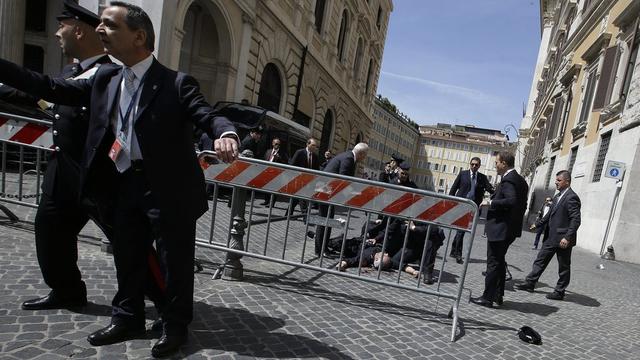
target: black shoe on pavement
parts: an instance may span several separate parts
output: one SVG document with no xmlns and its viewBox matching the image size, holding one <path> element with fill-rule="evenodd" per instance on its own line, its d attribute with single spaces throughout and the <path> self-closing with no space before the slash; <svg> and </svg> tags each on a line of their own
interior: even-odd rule
<svg viewBox="0 0 640 360">
<path fill-rule="evenodd" d="M 307 231 L 306 236 L 310 238 L 315 238 L 315 232 L 311 231 Z"/>
<path fill-rule="evenodd" d="M 457 256 L 456 259 L 456 263 L 461 264 L 463 264 L 463 260 L 461 256 Z"/>
<path fill-rule="evenodd" d="M 136 338 L 145 334 L 145 327 L 132 327 L 124 325 L 112 324 L 91 334 L 87 338 L 89 343 L 94 346 L 99 346 L 112 344 Z"/>
<path fill-rule="evenodd" d="M 158 358 L 165 357 L 174 353 L 179 350 L 180 347 L 186 343 L 188 338 L 186 334 L 182 335 L 171 335 L 163 334 L 160 338 L 152 348 L 151 353 L 153 357 Z"/>
<path fill-rule="evenodd" d="M 496 305 L 501 306 L 503 305 L 504 301 L 504 300 L 503 296 L 498 296 L 495 301 Z"/>
<path fill-rule="evenodd" d="M 478 298 L 471 298 L 470 301 L 475 304 L 478 305 L 490 308 L 493 308 L 493 302 L 485 299 L 486 298 L 480 297 L 476 297 Z"/>
<path fill-rule="evenodd" d="M 547 300 L 548 299 L 555 300 L 563 300 L 565 295 L 564 292 L 553 291 L 553 292 L 546 295 Z"/>
<path fill-rule="evenodd" d="M 523 290 L 532 293 L 534 292 L 535 285 L 529 282 L 524 282 L 526 283 L 518 284 L 515 287 L 519 290 Z"/>
<path fill-rule="evenodd" d="M 87 301 L 86 296 L 79 296 L 69 297 L 56 295 L 53 291 L 46 296 L 25 301 L 21 306 L 23 310 L 35 310 L 56 309 L 80 307 L 87 306 Z"/>
<path fill-rule="evenodd" d="M 434 284 L 433 274 L 432 272 L 428 272 L 424 274 L 423 283 L 427 285 L 431 285 Z"/>
</svg>

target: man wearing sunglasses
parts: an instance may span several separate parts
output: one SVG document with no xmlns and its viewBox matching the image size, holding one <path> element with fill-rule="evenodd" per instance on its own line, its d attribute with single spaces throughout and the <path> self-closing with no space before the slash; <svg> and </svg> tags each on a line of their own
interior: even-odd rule
<svg viewBox="0 0 640 360">
<path fill-rule="evenodd" d="M 449 192 L 449 195 L 470 199 L 474 201 L 479 207 L 482 202 L 485 192 L 493 193 L 494 189 L 485 175 L 479 172 L 481 161 L 479 157 L 473 157 L 470 162 L 470 170 L 460 171 Z M 451 250 L 450 256 L 455 258 L 458 264 L 463 264 L 462 256 L 464 231 L 458 231 L 454 239 Z"/>
</svg>

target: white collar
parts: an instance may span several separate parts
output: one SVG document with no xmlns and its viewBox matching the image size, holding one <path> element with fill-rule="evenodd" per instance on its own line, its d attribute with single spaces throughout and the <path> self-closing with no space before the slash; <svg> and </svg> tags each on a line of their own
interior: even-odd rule
<svg viewBox="0 0 640 360">
<path fill-rule="evenodd" d="M 153 55 L 149 55 L 148 57 L 134 65 L 130 67 L 136 76 L 136 80 L 139 81 L 141 80 L 147 71 L 148 71 L 152 64 L 154 59 Z"/>
<path fill-rule="evenodd" d="M 505 179 L 503 178 L 512 171 L 515 169 L 513 168 L 512 168 L 508 170 L 502 175 L 502 179 Z"/>
<path fill-rule="evenodd" d="M 95 63 L 98 59 L 104 56 L 106 54 L 100 54 L 95 56 L 87 58 L 79 63 L 81 67 L 83 70 L 84 71 L 88 70 L 88 68 L 91 64 Z"/>
</svg>

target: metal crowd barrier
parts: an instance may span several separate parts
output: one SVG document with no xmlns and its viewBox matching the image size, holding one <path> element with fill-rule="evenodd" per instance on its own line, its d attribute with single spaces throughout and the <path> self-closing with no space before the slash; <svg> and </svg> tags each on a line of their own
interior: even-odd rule
<svg viewBox="0 0 640 360">
<path fill-rule="evenodd" d="M 233 280 L 241 280 L 243 267 L 240 259 L 244 256 L 386 286 L 413 291 L 453 300 L 448 316 L 452 318 L 451 341 L 455 341 L 459 315 L 458 311 L 468 265 L 468 260 L 461 266 L 452 264 L 448 268 L 447 255 L 452 232 L 460 230 L 471 234 L 465 257 L 469 259 L 479 214 L 477 205 L 471 201 L 442 194 L 302 168 L 250 158 L 242 157 L 230 164 L 217 163 L 214 152 L 205 151 L 198 154 L 207 183 L 213 187 L 209 239 L 196 239 L 198 246 L 227 252 L 226 262 L 214 273 L 214 278 L 224 276 Z M 425 270 L 426 240 L 420 259 L 417 279 L 403 273 L 403 269 L 396 269 L 397 273 L 382 271 L 381 266 L 373 271 L 363 271 L 361 264 L 348 271 L 340 271 L 335 267 L 342 260 L 347 239 L 362 234 L 362 221 L 366 224 L 379 216 L 386 219 L 382 249 L 389 249 L 389 224 L 392 218 L 427 225 L 427 238 L 433 225 L 448 231 L 444 244 L 444 252 L 435 283 L 426 287 L 421 279 Z M 328 266 L 323 252 L 318 256 L 308 250 L 308 242 L 315 242 L 306 236 L 312 225 L 323 225 L 341 233 L 336 239 L 342 243 L 339 257 Z M 316 215 L 308 205 L 305 213 L 292 216 L 289 210 L 295 201 L 305 201 L 339 209 L 334 219 Z M 231 193 L 227 203 L 231 209 L 228 220 L 218 214 L 225 205 L 220 194 L 224 189 Z M 451 285 L 442 277 L 452 266 L 458 277 L 457 285 Z M 256 202 L 258 196 L 266 200 L 261 213 Z M 407 247 L 409 231 L 405 231 L 401 252 Z M 273 205 L 276 199 L 286 199 L 284 208 Z M 273 225 L 276 221 L 285 223 L 275 230 Z M 325 235 L 323 247 L 329 239 Z M 360 256 L 365 247 L 362 242 Z"/>
<path fill-rule="evenodd" d="M 51 130 L 52 123 L 47 120 L 33 118 L 4 112 L 0 112 L 0 144 L 1 148 L 0 181 L 0 202 L 36 208 L 39 202 L 45 157 L 46 152 L 54 151 Z M 18 217 L 5 206 L 0 203 L 0 210 L 12 221 L 17 221 Z"/>
</svg>

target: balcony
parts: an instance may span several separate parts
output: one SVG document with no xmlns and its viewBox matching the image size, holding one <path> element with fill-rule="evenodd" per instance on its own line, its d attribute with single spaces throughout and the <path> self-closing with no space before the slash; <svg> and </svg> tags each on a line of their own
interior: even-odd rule
<svg viewBox="0 0 640 360">
<path fill-rule="evenodd" d="M 573 137 L 573 141 L 574 141 L 585 135 L 587 124 L 586 122 L 582 122 L 577 124 L 575 128 L 571 129 L 571 132 Z"/>
</svg>

